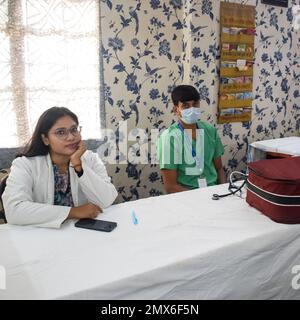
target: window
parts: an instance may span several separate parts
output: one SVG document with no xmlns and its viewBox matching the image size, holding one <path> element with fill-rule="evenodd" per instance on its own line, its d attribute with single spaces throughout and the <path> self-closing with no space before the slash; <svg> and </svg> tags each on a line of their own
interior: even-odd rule
<svg viewBox="0 0 300 320">
<path fill-rule="evenodd" d="M 99 0 L 0 0 L 0 147 L 15 147 L 20 146 L 27 142 L 31 135 L 37 121 L 42 112 L 53 106 L 65 106 L 78 115 L 82 129 L 83 138 L 100 138 L 100 89 L 99 44 L 100 27 L 99 18 Z"/>
</svg>

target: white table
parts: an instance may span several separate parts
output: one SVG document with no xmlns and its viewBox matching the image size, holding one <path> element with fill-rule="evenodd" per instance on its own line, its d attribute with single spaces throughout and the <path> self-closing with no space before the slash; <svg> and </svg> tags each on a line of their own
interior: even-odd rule
<svg viewBox="0 0 300 320">
<path fill-rule="evenodd" d="M 250 144 L 250 148 L 248 154 L 248 162 L 255 161 L 266 157 L 268 154 L 274 157 L 277 155 L 278 157 L 291 156 L 300 156 L 300 137 L 286 137 L 284 138 L 273 139 L 267 140 L 257 141 Z"/>
<path fill-rule="evenodd" d="M 213 193 L 227 191 L 227 184 L 175 194 L 139 200 L 113 206 L 106 210 L 100 218 L 118 222 L 118 227 L 111 233 L 100 232 L 75 228 L 74 221 L 67 221 L 60 230 L 4 225 L 0 226 L 0 265 L 5 267 L 7 275 L 7 290 L 0 290 L 0 299 L 236 299 L 300 299 L 300 290 L 292 289 L 292 266 L 300 264 L 300 225 L 284 225 L 273 222 L 248 205 L 243 199 L 233 196 L 216 201 L 210 200 Z M 130 212 L 133 207 L 139 220 L 139 225 L 133 225 Z"/>
</svg>

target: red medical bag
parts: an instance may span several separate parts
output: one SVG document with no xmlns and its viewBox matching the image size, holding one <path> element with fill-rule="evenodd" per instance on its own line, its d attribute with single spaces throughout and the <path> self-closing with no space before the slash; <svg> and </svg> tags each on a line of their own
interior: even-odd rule
<svg viewBox="0 0 300 320">
<path fill-rule="evenodd" d="M 252 206 L 276 222 L 280 223 L 291 224 L 300 223 L 300 157 L 289 157 L 287 158 L 257 161 L 248 165 L 249 173 L 247 184 L 247 192 L 246 201 Z"/>
</svg>

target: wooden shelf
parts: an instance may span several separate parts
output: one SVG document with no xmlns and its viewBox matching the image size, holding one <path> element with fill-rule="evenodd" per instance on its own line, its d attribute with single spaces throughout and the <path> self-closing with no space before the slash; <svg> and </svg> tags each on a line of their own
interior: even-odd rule
<svg viewBox="0 0 300 320">
<path fill-rule="evenodd" d="M 233 43 L 248 44 L 252 45 L 254 43 L 255 37 L 254 35 L 249 35 L 241 34 L 233 35 L 225 33 L 221 33 L 221 43 Z"/>
<path fill-rule="evenodd" d="M 219 99 L 219 108 L 222 109 L 235 108 L 248 107 L 252 107 L 252 103 L 253 101 L 252 99 L 248 99 L 230 100 L 223 100 Z"/>
<path fill-rule="evenodd" d="M 228 84 L 220 85 L 220 92 L 221 94 L 226 93 L 231 93 L 248 92 L 252 92 L 252 83 L 248 83 L 244 84 Z"/>
<path fill-rule="evenodd" d="M 255 6 L 241 4 L 235 3 L 231 3 L 222 1 L 220 4 L 220 11 L 221 13 L 220 22 L 223 27 L 230 27 L 251 28 L 255 28 Z"/>
<path fill-rule="evenodd" d="M 234 77 L 249 76 L 253 76 L 253 67 L 247 67 L 249 68 L 245 71 L 239 71 L 238 68 L 234 67 L 221 67 L 220 72 L 220 76 L 223 77 Z"/>
<path fill-rule="evenodd" d="M 229 27 L 246 28 L 255 28 L 255 24 L 250 22 L 251 21 L 245 21 L 244 23 L 238 20 L 232 20 L 230 21 L 225 18 L 221 20 L 223 21 L 221 22 L 223 27 Z"/>
<path fill-rule="evenodd" d="M 239 4 L 222 1 L 220 3 L 221 56 L 220 58 L 221 62 L 236 62 L 233 64 L 229 63 L 227 67 L 220 67 L 220 79 L 218 108 L 219 112 L 218 119 L 218 124 L 226 123 L 251 121 L 252 111 L 252 105 L 253 99 L 235 99 L 239 97 L 251 97 L 251 95 L 236 95 L 224 97 L 224 94 L 248 93 L 253 91 L 253 65 L 248 63 L 248 68 L 244 71 L 240 71 L 235 67 L 237 60 L 244 60 L 254 62 L 254 57 L 255 27 L 256 11 L 254 5 L 249 5 Z M 250 77 L 247 79 L 234 79 L 241 77 Z M 226 82 L 236 82 L 240 83 L 232 83 L 222 84 Z M 252 81 L 249 83 L 242 83 L 245 81 Z M 230 99 L 223 100 L 225 97 Z M 247 30 L 240 30 L 242 29 L 249 29 Z M 232 100 L 229 98 L 235 98 Z M 223 28 L 228 28 L 227 30 Z"/>
<path fill-rule="evenodd" d="M 230 123 L 235 122 L 242 122 L 251 121 L 251 112 L 248 112 L 241 115 L 237 115 L 223 116 L 219 116 L 218 119 L 218 124 Z"/>
<path fill-rule="evenodd" d="M 222 51 L 221 54 L 221 61 L 226 61 L 242 59 L 250 61 L 253 61 L 253 50 L 248 52 L 229 51 Z"/>
</svg>

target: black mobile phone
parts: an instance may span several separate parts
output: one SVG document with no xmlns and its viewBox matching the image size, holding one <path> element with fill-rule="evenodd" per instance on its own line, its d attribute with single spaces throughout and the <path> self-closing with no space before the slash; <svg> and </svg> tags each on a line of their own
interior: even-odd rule
<svg viewBox="0 0 300 320">
<path fill-rule="evenodd" d="M 84 228 L 94 230 L 107 232 L 111 232 L 115 227 L 116 229 L 117 223 L 115 222 L 101 220 L 98 220 L 89 218 L 79 219 L 75 224 L 75 227 Z"/>
</svg>

